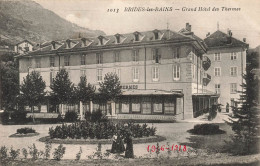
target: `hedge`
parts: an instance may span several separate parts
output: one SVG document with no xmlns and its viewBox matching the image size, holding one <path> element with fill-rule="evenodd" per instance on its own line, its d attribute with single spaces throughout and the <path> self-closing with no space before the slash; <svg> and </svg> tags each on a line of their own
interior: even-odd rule
<svg viewBox="0 0 260 166">
<path fill-rule="evenodd" d="M 65 139 L 69 138 L 72 139 L 79 139 L 83 138 L 86 139 L 88 138 L 92 139 L 96 138 L 97 139 L 109 139 L 119 131 L 123 138 L 127 135 L 128 132 L 131 132 L 134 138 L 143 137 L 154 136 L 156 132 L 156 128 L 154 127 L 148 127 L 147 124 L 140 125 L 140 124 L 127 123 L 123 123 L 115 124 L 111 122 L 75 122 L 77 123 L 69 124 L 63 124 L 54 128 L 53 127 L 49 128 L 49 135 L 51 139 L 57 138 L 61 139 Z"/>
</svg>

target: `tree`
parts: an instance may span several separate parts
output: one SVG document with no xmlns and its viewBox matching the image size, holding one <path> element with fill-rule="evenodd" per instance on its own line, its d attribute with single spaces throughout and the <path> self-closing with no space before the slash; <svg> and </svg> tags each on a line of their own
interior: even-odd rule
<svg viewBox="0 0 260 166">
<path fill-rule="evenodd" d="M 256 67 L 255 62 L 250 62 L 250 60 L 255 59 L 256 53 L 252 53 L 247 56 L 248 57 L 248 61 L 246 69 L 246 75 L 242 76 L 246 82 L 241 85 L 243 90 L 241 92 L 240 98 L 238 102 L 238 106 L 233 108 L 233 117 L 229 118 L 231 122 L 227 122 L 232 128 L 235 133 L 232 140 L 235 146 L 240 149 L 232 152 L 243 154 L 249 154 L 257 152 L 258 148 L 259 126 L 259 108 L 257 108 L 258 94 L 258 80 L 254 79 L 254 75 L 251 71 Z"/>
<path fill-rule="evenodd" d="M 43 100 L 46 93 L 47 92 L 44 92 L 46 85 L 42 78 L 42 76 L 40 76 L 40 73 L 35 71 L 33 71 L 23 79 L 23 82 L 20 88 L 22 98 L 24 102 L 31 107 L 31 111 L 33 114 L 33 122 L 34 120 L 34 106 L 39 105 Z"/>
<path fill-rule="evenodd" d="M 1 61 L 3 62 L 0 62 L 0 86 L 1 84 L 0 90 L 1 88 L 0 92 L 2 97 L 1 98 L 3 103 L 3 107 L 8 110 L 8 109 L 12 109 L 16 106 L 17 100 L 16 101 L 18 94 L 19 96 L 19 73 L 17 67 L 14 62 L 10 61 L 6 62 Z"/>
<path fill-rule="evenodd" d="M 75 99 L 75 91 L 74 84 L 70 81 L 68 73 L 65 69 L 61 69 L 57 74 L 53 82 L 50 86 L 50 87 L 52 91 L 51 95 L 54 100 L 59 104 L 63 104 L 74 103 Z"/>
<path fill-rule="evenodd" d="M 118 96 L 122 94 L 122 92 L 119 79 L 117 75 L 114 73 L 107 73 L 104 78 L 104 82 L 101 82 L 99 83 L 100 87 L 98 90 L 99 90 L 101 96 L 104 97 L 104 100 L 109 101 L 115 101 Z"/>
<path fill-rule="evenodd" d="M 86 102 L 90 100 L 94 97 L 96 88 L 94 87 L 96 86 L 94 86 L 89 83 L 87 83 L 87 80 L 85 76 L 82 76 L 80 79 L 80 81 L 77 88 L 77 99 L 78 97 L 79 101 Z"/>
</svg>

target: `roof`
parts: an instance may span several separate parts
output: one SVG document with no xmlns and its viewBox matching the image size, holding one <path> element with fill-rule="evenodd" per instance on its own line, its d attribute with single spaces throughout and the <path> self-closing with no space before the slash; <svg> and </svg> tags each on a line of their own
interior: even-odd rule
<svg viewBox="0 0 260 166">
<path fill-rule="evenodd" d="M 204 40 L 205 44 L 206 42 L 207 47 L 211 48 L 214 47 L 244 47 L 248 46 L 248 44 L 237 39 L 233 37 L 231 37 L 231 43 L 230 45 L 227 41 L 227 39 L 229 36 L 225 33 L 218 30 L 206 38 Z"/>
<path fill-rule="evenodd" d="M 154 39 L 154 34 L 155 30 L 152 31 L 138 32 L 140 41 L 134 41 L 134 33 L 136 32 L 124 34 L 119 34 L 121 38 L 120 43 L 116 43 L 116 39 L 117 38 L 114 36 L 118 34 L 113 35 L 101 36 L 104 40 L 104 45 L 100 46 L 98 37 L 94 38 L 89 38 L 87 37 L 83 38 L 71 39 L 69 40 L 73 43 L 70 49 L 66 47 L 66 41 L 68 40 L 57 41 L 55 41 L 59 43 L 58 47 L 55 48 L 57 49 L 52 49 L 52 42 L 46 42 L 42 44 L 41 44 L 39 48 L 27 54 L 37 55 L 35 54 L 42 54 L 43 52 L 47 52 L 58 51 L 62 52 L 66 50 L 72 51 L 77 50 L 89 48 L 87 49 L 99 49 L 103 47 L 107 47 L 112 46 L 110 47 L 117 46 L 115 47 L 130 45 L 140 45 L 140 43 L 149 44 L 153 42 L 159 42 L 166 41 L 179 43 L 180 42 L 191 41 L 195 41 L 199 39 L 192 38 L 181 33 L 176 32 L 169 30 L 158 30 L 159 35 L 159 39 L 157 40 Z M 84 46 L 83 40 L 84 39 L 86 39 L 86 45 Z"/>
<path fill-rule="evenodd" d="M 26 39 L 21 41 L 17 43 L 16 44 L 16 45 L 20 44 L 24 42 L 27 42 L 31 44 L 31 45 L 35 45 L 30 41 L 29 41 Z"/>
<path fill-rule="evenodd" d="M 150 89 L 144 90 L 146 89 L 135 89 L 133 90 L 126 90 L 122 92 L 122 95 L 172 95 L 183 96 L 183 93 L 179 91 L 168 91 L 162 90 Z"/>
</svg>

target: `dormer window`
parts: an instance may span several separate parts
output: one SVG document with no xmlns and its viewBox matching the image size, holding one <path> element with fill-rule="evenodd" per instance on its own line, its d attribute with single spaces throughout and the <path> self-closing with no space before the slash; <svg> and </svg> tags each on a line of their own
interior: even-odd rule
<svg viewBox="0 0 260 166">
<path fill-rule="evenodd" d="M 116 42 L 118 45 L 121 41 L 120 40 L 120 34 L 116 34 L 115 36 L 116 40 Z"/>
<path fill-rule="evenodd" d="M 100 36 L 98 37 L 99 41 L 99 45 L 104 45 L 103 38 L 105 37 L 101 36 Z"/>
<path fill-rule="evenodd" d="M 137 34 L 139 33 L 135 34 L 135 41 L 139 41 L 139 34 Z"/>
<path fill-rule="evenodd" d="M 159 32 L 156 28 L 153 32 L 154 34 L 154 39 L 157 40 L 159 39 Z"/>
<path fill-rule="evenodd" d="M 82 47 L 85 47 L 86 45 L 86 38 L 84 38 L 80 39 L 82 40 Z"/>
<path fill-rule="evenodd" d="M 55 41 L 53 41 L 51 42 L 52 46 L 52 50 L 55 50 L 56 49 L 56 45 Z"/>
<path fill-rule="evenodd" d="M 159 39 L 159 35 L 158 32 L 156 32 L 154 33 L 155 37 L 155 40 L 158 40 Z"/>
<path fill-rule="evenodd" d="M 66 40 L 67 46 L 67 48 L 71 48 L 71 41 L 70 40 Z"/>
</svg>

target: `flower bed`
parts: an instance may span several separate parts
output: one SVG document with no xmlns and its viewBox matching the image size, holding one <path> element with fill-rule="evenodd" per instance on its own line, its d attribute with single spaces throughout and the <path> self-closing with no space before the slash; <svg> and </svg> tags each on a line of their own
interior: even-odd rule
<svg viewBox="0 0 260 166">
<path fill-rule="evenodd" d="M 25 134 L 32 133 L 36 133 L 36 131 L 34 129 L 26 127 L 18 129 L 17 128 L 17 133 L 20 134 Z"/>
<path fill-rule="evenodd" d="M 82 139 L 80 138 L 87 139 L 109 139 L 119 131 L 123 138 L 125 137 L 128 132 L 131 132 L 133 137 L 136 138 L 154 136 L 156 132 L 156 128 L 154 127 L 148 127 L 147 124 L 140 125 L 138 124 L 128 123 L 122 124 L 124 123 L 116 124 L 115 124 L 111 122 L 77 122 L 72 124 L 66 125 L 68 124 L 63 124 L 60 126 L 56 126 L 55 128 L 51 127 L 49 130 L 49 135 L 51 139 L 56 139 L 54 138 L 63 139 Z"/>
<path fill-rule="evenodd" d="M 39 135 L 39 133 L 37 133 L 34 129 L 26 127 L 18 129 L 17 128 L 17 133 L 11 135 L 10 137 L 29 137 Z"/>
<path fill-rule="evenodd" d="M 193 134 L 202 135 L 209 135 L 220 134 L 224 134 L 225 132 L 226 131 L 221 130 L 217 124 L 199 124 L 195 125 L 193 129 L 187 131 Z"/>
</svg>

